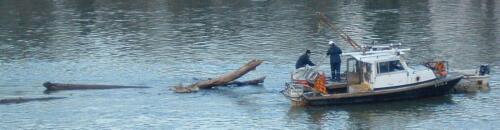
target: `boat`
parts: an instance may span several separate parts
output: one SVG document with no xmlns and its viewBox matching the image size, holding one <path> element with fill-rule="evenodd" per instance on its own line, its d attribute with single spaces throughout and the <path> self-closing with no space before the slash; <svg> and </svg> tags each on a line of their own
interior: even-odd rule
<svg viewBox="0 0 500 130">
<path fill-rule="evenodd" d="M 324 73 L 316 67 L 307 67 L 294 71 L 291 77 L 291 82 L 285 84 L 285 88 L 281 92 L 283 95 L 291 100 L 293 104 L 313 106 L 322 105 L 329 105 L 350 104 L 414 99 L 437 96 L 442 96 L 448 94 L 452 88 L 464 77 L 460 73 L 448 72 L 447 66 L 447 62 L 441 61 L 429 62 L 425 64 L 410 66 L 407 64 L 403 56 L 406 51 L 410 51 L 410 49 L 401 49 L 399 45 L 390 45 L 388 46 L 367 46 L 363 47 L 362 51 L 358 51 L 342 54 L 342 57 L 347 57 L 346 65 L 346 71 L 343 76 L 344 80 L 340 82 L 328 82 Z"/>
<path fill-rule="evenodd" d="M 459 84 L 452 90 L 455 92 L 475 92 L 478 90 L 482 91 L 486 91 L 489 90 L 490 69 L 490 66 L 486 64 L 482 64 L 484 65 L 480 65 L 478 69 L 458 70 L 454 70 L 454 71 L 463 75 L 465 75 L 464 76 L 463 80 L 459 82 Z"/>
</svg>

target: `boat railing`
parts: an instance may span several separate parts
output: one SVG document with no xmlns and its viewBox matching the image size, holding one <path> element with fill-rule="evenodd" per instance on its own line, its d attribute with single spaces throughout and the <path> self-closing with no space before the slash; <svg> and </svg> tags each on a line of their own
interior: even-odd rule
<svg viewBox="0 0 500 130">
<path fill-rule="evenodd" d="M 371 51 L 373 50 L 362 52 L 353 52 L 343 53 L 342 56 L 347 56 L 358 55 L 375 54 L 382 54 L 395 53 L 404 54 L 405 51 L 410 51 L 411 49 L 407 48 L 409 49 L 398 49 L 382 50 L 377 50 Z"/>
</svg>

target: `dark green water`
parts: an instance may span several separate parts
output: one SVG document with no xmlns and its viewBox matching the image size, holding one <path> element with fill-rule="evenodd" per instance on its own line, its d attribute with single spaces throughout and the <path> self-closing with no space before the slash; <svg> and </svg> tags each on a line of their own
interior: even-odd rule
<svg viewBox="0 0 500 130">
<path fill-rule="evenodd" d="M 433 0 L 358 0 L 324 1 L 320 0 L 286 1 L 259 0 L 249 1 L 217 0 L 171 0 L 163 1 L 149 0 L 145 1 L 127 0 L 0 0 L 0 98 L 23 97 L 42 97 L 55 96 L 69 98 L 47 101 L 0 105 L 0 129 L 208 129 L 411 129 L 497 129 L 500 125 L 500 73 L 496 70 L 500 69 L 500 2 L 493 0 L 457 0 L 453 1 Z M 411 63 L 420 63 L 430 59 L 447 59 L 453 69 L 472 69 L 481 64 L 490 64 L 493 70 L 490 91 L 472 94 L 453 94 L 448 96 L 418 100 L 383 103 L 326 107 L 292 107 L 289 101 L 279 93 L 294 67 L 296 58 L 307 48 L 313 51 L 312 62 L 318 62 L 325 53 L 328 39 L 341 43 L 341 39 L 328 29 L 318 29 L 316 11 L 325 12 L 340 28 L 348 33 L 358 42 L 379 44 L 402 43 L 404 47 L 413 49 L 406 56 Z M 249 79 L 267 75 L 264 85 L 206 90 L 190 94 L 176 94 L 169 91 L 168 86 L 195 82 L 195 78 L 210 78 L 238 67 L 253 58 L 262 59 L 266 62 L 242 79 Z M 45 94 L 41 84 L 46 81 L 72 83 L 91 83 L 129 85 L 144 85 L 154 87 L 149 89 L 67 91 Z M 341 47 L 346 52 L 353 49 L 342 43 Z M 329 71 L 327 62 L 321 68 Z"/>
</svg>

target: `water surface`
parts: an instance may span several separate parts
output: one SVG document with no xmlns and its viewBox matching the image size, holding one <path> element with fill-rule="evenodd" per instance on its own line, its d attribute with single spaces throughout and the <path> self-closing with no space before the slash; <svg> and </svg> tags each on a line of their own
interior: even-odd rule
<svg viewBox="0 0 500 130">
<path fill-rule="evenodd" d="M 84 0 L 65 1 L 61 0 L 0 0 L 0 98 L 23 97 L 69 97 L 64 99 L 41 102 L 31 102 L 18 104 L 0 105 L 0 129 L 172 129 L 205 129 L 209 128 L 238 129 L 357 129 L 361 128 L 388 129 L 496 129 L 500 123 L 500 79 L 498 70 L 500 66 L 500 2 L 493 0 L 458 0 L 454 1 L 422 0 L 401 1 L 393 0 L 322 1 L 318 0 L 290 1 L 257 0 L 249 1 L 215 0 L 169 0 L 165 1 L 153 0 L 144 1 Z M 473 94 L 453 94 L 448 96 L 418 100 L 360 105 L 350 105 L 327 107 L 294 107 L 279 93 L 293 68 L 296 60 L 307 48 L 313 51 L 312 61 L 318 63 L 326 53 L 328 40 L 334 40 L 346 52 L 353 50 L 330 30 L 319 27 L 314 13 L 318 11 L 325 12 L 337 25 L 359 43 L 378 44 L 402 43 L 404 47 L 413 49 L 406 56 L 411 64 L 417 64 L 432 59 L 447 59 L 453 69 L 472 69 L 481 64 L 492 65 L 491 91 Z M 191 83 L 201 79 L 210 78 L 236 68 L 254 58 L 265 60 L 264 64 L 241 79 L 251 79 L 265 75 L 268 77 L 263 85 L 212 89 L 189 94 L 176 94 L 169 91 L 168 86 Z M 154 87 L 149 89 L 136 89 L 65 91 L 45 94 L 41 84 L 46 81 L 69 83 L 90 83 L 128 85 L 142 85 Z M 326 61 L 321 68 L 329 71 Z"/>
</svg>

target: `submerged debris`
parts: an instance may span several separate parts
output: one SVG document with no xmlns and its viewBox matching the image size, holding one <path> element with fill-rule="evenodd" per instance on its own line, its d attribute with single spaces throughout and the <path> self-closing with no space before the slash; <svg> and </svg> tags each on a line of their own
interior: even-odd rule
<svg viewBox="0 0 500 130">
<path fill-rule="evenodd" d="M 6 104 L 23 103 L 33 101 L 46 101 L 50 100 L 63 99 L 67 97 L 48 97 L 34 98 L 30 98 L 18 97 L 16 98 L 12 98 L 0 99 L 0 104 Z"/>
<path fill-rule="evenodd" d="M 73 90 L 92 89 L 109 89 L 128 88 L 149 88 L 151 87 L 143 86 L 129 86 L 111 85 L 105 85 L 87 84 L 70 84 L 56 83 L 46 82 L 42 85 L 47 88 L 46 89 L 50 91 L 63 90 Z"/>
</svg>

